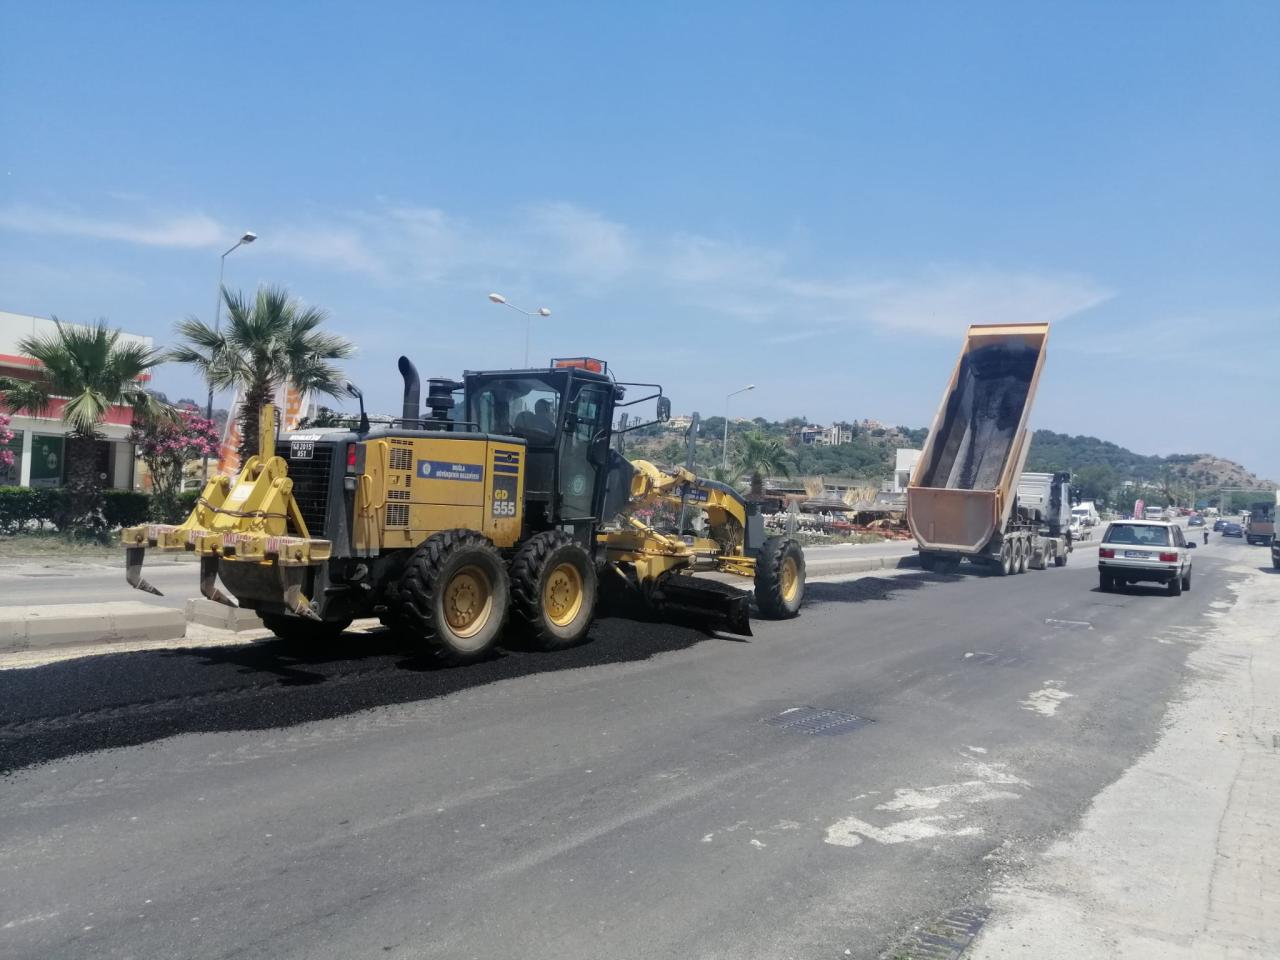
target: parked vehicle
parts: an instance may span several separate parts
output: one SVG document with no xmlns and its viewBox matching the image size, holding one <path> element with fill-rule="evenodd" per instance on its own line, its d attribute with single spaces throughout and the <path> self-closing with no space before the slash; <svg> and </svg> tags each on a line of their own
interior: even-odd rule
<svg viewBox="0 0 1280 960">
<path fill-rule="evenodd" d="M 1197 526 L 1205 526 L 1205 519 L 1200 516 L 1192 516 L 1188 521 L 1188 527 Z"/>
<path fill-rule="evenodd" d="M 1192 566 L 1190 553 L 1197 545 L 1186 540 L 1180 525 L 1165 521 L 1128 521 L 1109 524 L 1099 548 L 1099 568 L 1100 590 L 1110 592 L 1128 583 L 1151 582 L 1166 584 L 1170 595 L 1177 596 L 1191 587 Z"/>
<path fill-rule="evenodd" d="M 1214 532 L 1220 532 L 1228 522 L 1225 518 L 1218 517 L 1214 522 L 1212 528 Z"/>
<path fill-rule="evenodd" d="M 1166 519 L 1166 509 L 1158 506 L 1146 506 L 1143 513 L 1143 520 L 1160 521 Z"/>
<path fill-rule="evenodd" d="M 1232 537 L 1243 538 L 1244 534 L 1244 527 L 1239 523 L 1228 521 L 1222 526 L 1222 535 Z"/>
<path fill-rule="evenodd" d="M 1026 427 L 1046 353 L 1048 323 L 995 325 L 971 325 L 907 491 L 906 519 L 920 547 L 920 562 L 926 569 L 953 572 L 964 558 L 1007 575 L 1052 565 L 1064 566 L 1072 549 L 1068 473 L 1022 473 L 1029 444 Z"/>
</svg>

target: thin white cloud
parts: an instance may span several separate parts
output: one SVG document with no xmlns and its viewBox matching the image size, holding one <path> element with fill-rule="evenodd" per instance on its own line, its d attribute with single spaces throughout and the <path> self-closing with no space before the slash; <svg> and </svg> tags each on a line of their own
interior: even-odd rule
<svg viewBox="0 0 1280 960">
<path fill-rule="evenodd" d="M 384 201 L 370 210 L 323 213 L 304 222 L 263 223 L 261 249 L 303 263 L 361 274 L 380 284 L 508 285 L 585 293 L 630 295 L 662 286 L 676 300 L 716 316 L 777 329 L 767 342 L 782 344 L 812 339 L 814 327 L 874 326 L 892 331 L 947 336 L 972 323 L 1058 321 L 1109 300 L 1113 293 L 1090 278 L 1067 273 L 953 265 L 898 271 L 837 269 L 787 250 L 685 232 L 644 236 L 597 211 L 562 201 L 530 204 L 487 222 L 473 222 L 434 207 Z M 160 247 L 216 247 L 235 233 L 202 213 L 128 221 L 25 205 L 0 208 L 0 226 L 26 232 L 99 238 Z"/>
<path fill-rule="evenodd" d="M 0 226 L 19 232 L 113 240 L 151 246 L 178 248 L 197 248 L 216 246 L 229 232 L 215 219 L 199 213 L 132 221 L 92 217 L 70 212 L 17 204 L 0 209 Z"/>
<path fill-rule="evenodd" d="M 634 252 L 625 227 L 595 212 L 567 203 L 549 203 L 531 206 L 522 211 L 526 231 L 530 237 L 551 243 L 552 253 L 563 272 L 598 283 L 606 283 L 616 280 L 633 266 Z"/>
<path fill-rule="evenodd" d="M 913 278 L 891 282 L 865 299 L 865 316 L 873 323 L 892 330 L 934 334 L 952 334 L 972 323 L 1017 323 L 1058 321 L 1080 313 L 1111 298 L 1113 293 L 1087 278 L 1070 275 L 1002 271 L 986 268 L 953 268 L 934 270 Z"/>
</svg>

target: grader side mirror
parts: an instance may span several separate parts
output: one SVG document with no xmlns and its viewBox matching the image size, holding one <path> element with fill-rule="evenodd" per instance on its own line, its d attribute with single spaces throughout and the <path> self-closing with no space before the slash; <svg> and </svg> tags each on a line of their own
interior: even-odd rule
<svg viewBox="0 0 1280 960">
<path fill-rule="evenodd" d="M 657 403 L 656 417 L 659 422 L 666 422 L 670 420 L 671 416 L 671 403 L 669 398 L 664 396 L 658 398 Z"/>
<path fill-rule="evenodd" d="M 370 429 L 369 421 L 364 407 L 362 391 L 350 380 L 343 380 L 343 388 L 347 394 L 358 401 L 360 414 L 359 433 L 368 433 Z"/>
</svg>

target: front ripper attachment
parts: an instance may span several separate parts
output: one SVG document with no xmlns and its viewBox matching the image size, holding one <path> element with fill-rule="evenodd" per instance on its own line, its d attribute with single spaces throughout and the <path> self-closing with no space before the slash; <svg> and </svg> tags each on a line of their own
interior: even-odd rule
<svg viewBox="0 0 1280 960">
<path fill-rule="evenodd" d="M 655 590 L 653 598 L 660 611 L 686 615 L 704 621 L 711 627 L 742 636 L 753 636 L 749 615 L 751 595 L 730 585 L 688 575 L 672 574 L 662 578 Z"/>
<path fill-rule="evenodd" d="M 200 577 L 199 582 L 201 594 L 210 600 L 225 605 L 234 607 L 238 605 L 218 589 L 216 582 L 219 568 L 220 558 L 215 555 L 202 555 L 200 559 Z"/>
<path fill-rule="evenodd" d="M 142 546 L 126 547 L 126 581 L 132 587 L 159 596 L 163 596 L 162 592 L 143 577 L 141 573 L 146 548 Z"/>
</svg>

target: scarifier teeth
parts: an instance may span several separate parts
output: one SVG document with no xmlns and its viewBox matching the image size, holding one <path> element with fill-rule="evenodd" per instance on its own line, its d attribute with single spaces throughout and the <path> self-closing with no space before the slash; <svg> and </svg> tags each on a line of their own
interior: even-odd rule
<svg viewBox="0 0 1280 960">
<path fill-rule="evenodd" d="M 286 605 L 296 614 L 304 618 L 317 621 L 321 619 L 311 607 L 310 603 L 302 591 L 301 578 L 304 574 L 300 568 L 277 566 Z"/>
<path fill-rule="evenodd" d="M 201 556 L 200 561 L 200 589 L 203 596 L 215 602 L 232 607 L 238 606 L 235 602 L 219 590 L 216 584 L 219 565 L 219 558 L 215 556 Z"/>
<path fill-rule="evenodd" d="M 126 581 L 133 588 L 159 596 L 163 596 L 162 592 L 143 577 L 141 573 L 145 552 L 145 547 L 128 547 L 126 551 Z"/>
</svg>

